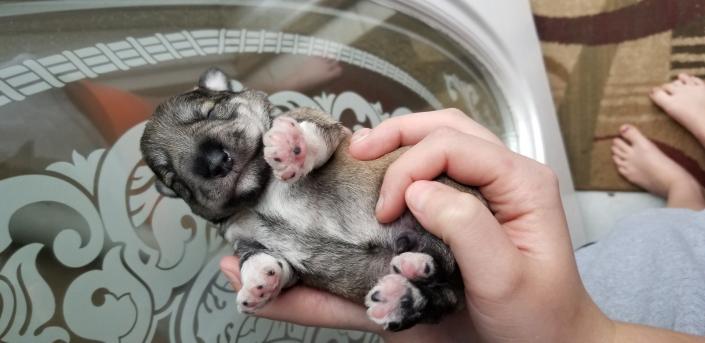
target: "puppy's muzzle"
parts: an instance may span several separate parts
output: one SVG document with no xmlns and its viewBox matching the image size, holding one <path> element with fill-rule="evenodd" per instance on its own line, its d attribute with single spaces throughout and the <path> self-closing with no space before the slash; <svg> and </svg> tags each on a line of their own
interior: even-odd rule
<svg viewBox="0 0 705 343">
<path fill-rule="evenodd" d="M 206 143 L 201 146 L 199 150 L 199 154 L 195 162 L 195 172 L 205 178 L 217 178 L 225 176 L 232 170 L 234 162 L 229 153 L 219 145 Z"/>
</svg>

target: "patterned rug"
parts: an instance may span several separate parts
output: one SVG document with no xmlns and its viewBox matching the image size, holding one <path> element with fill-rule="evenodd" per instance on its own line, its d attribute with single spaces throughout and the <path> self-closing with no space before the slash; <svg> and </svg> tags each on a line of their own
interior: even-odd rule
<svg viewBox="0 0 705 343">
<path fill-rule="evenodd" d="M 618 174 L 611 159 L 611 139 L 617 135 L 621 123 L 631 123 L 638 127 L 668 155 L 682 165 L 705 185 L 705 151 L 690 133 L 680 126 L 650 101 L 647 95 L 653 87 L 672 80 L 682 71 L 705 78 L 705 0 L 532 0 L 532 8 L 541 43 L 550 84 L 570 162 L 576 188 L 583 190 L 632 190 L 637 189 Z"/>
</svg>

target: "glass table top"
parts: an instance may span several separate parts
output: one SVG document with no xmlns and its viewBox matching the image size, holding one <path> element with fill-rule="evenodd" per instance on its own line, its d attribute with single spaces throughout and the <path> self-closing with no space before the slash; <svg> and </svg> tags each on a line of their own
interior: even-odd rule
<svg viewBox="0 0 705 343">
<path fill-rule="evenodd" d="M 152 186 L 155 179 L 141 159 L 138 146 L 143 125 L 161 99 L 191 89 L 204 69 L 216 65 L 231 75 L 234 86 L 265 90 L 274 104 L 284 110 L 302 106 L 319 107 L 353 129 L 375 126 L 384 119 L 409 113 L 451 107 L 458 108 L 496 133 L 512 148 L 516 148 L 516 132 L 507 106 L 485 69 L 472 54 L 435 28 L 438 24 L 413 17 L 372 1 L 243 1 L 198 1 L 0 2 L 0 144 L 0 340 L 53 341 L 147 341 L 330 342 L 371 342 L 379 339 L 368 334 L 294 326 L 241 315 L 235 309 L 234 294 L 217 267 L 220 257 L 231 252 L 209 223 L 193 215 L 181 201 L 161 198 Z"/>
</svg>

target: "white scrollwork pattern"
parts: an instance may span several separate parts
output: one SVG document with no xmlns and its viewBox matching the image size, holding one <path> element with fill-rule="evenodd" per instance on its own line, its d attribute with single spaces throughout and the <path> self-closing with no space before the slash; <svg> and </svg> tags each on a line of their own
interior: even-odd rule
<svg viewBox="0 0 705 343">
<path fill-rule="evenodd" d="M 42 174 L 24 175 L 0 180 L 0 324 L 0 341 L 21 342 L 65 342 L 87 339 L 108 342 L 148 342 L 158 337 L 177 342 L 380 342 L 378 337 L 365 333 L 305 327 L 237 314 L 234 293 L 218 268 L 219 258 L 232 252 L 206 221 L 193 215 L 183 201 L 162 197 L 154 190 L 152 173 L 141 160 L 138 143 L 145 124 L 140 124 L 127 131 L 111 148 L 96 150 L 84 157 L 74 152 L 71 162 L 52 163 Z M 282 110 L 303 106 L 317 107 L 339 118 L 347 111 L 354 113 L 355 126 L 375 125 L 385 118 L 411 112 L 404 107 L 385 114 L 379 103 L 371 104 L 356 93 L 326 94 L 311 98 L 299 92 L 285 91 L 271 95 L 272 102 Z M 32 206 L 43 206 L 61 215 L 47 219 L 31 210 Z"/>
<path fill-rule="evenodd" d="M 0 314 L 0 330 L 4 337 L 9 337 L 16 342 L 43 342 L 68 341 L 68 332 L 63 328 L 52 326 L 42 328 L 55 311 L 54 297 L 49 285 L 42 280 L 42 276 L 38 273 L 36 263 L 37 256 L 42 247 L 41 243 L 27 244 L 13 254 L 0 271 L 0 294 L 2 298 L 2 314 Z"/>
<path fill-rule="evenodd" d="M 131 273 L 127 269 L 121 260 L 121 246 L 115 246 L 108 251 L 103 260 L 102 269 L 90 271 L 82 274 L 72 282 L 64 297 L 64 317 L 69 328 L 78 335 L 84 338 L 107 342 L 138 342 L 146 340 L 152 323 L 153 302 L 148 289 Z"/>
</svg>

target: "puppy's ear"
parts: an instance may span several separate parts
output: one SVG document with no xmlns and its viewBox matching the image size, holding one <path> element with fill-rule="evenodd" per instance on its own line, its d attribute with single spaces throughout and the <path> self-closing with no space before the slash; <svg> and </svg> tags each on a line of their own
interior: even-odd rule
<svg viewBox="0 0 705 343">
<path fill-rule="evenodd" d="M 215 67 L 211 67 L 202 74 L 199 80 L 198 84 L 199 88 L 205 89 L 213 91 L 223 91 L 230 90 L 229 83 L 230 83 L 229 79 L 225 73 L 221 70 Z"/>
<path fill-rule="evenodd" d="M 169 187 L 160 180 L 157 179 L 155 182 L 155 186 L 158 192 L 163 195 L 169 197 L 178 197 L 178 195 Z"/>
</svg>

